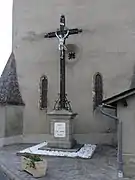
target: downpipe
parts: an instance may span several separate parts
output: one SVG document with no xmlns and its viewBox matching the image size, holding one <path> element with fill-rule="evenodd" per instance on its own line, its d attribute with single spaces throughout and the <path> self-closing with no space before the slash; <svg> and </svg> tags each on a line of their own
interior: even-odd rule
<svg viewBox="0 0 135 180">
<path fill-rule="evenodd" d="M 104 105 L 103 105 L 99 105 L 97 109 L 104 115 L 113 119 L 117 121 L 118 131 L 118 150 L 117 154 L 118 168 L 118 174 L 117 174 L 119 178 L 123 178 L 124 175 L 123 170 L 123 163 L 122 148 L 122 123 L 118 118 L 117 116 L 114 116 L 108 113 L 103 110 Z M 110 107 L 107 105 L 104 106 L 106 106 Z"/>
</svg>

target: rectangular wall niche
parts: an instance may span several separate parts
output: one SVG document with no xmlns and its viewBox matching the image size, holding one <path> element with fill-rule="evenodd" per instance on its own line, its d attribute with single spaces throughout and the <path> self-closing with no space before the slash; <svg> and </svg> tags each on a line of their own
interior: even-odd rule
<svg viewBox="0 0 135 180">
<path fill-rule="evenodd" d="M 42 75 L 44 76 L 41 76 L 40 81 L 40 95 L 39 106 L 40 110 L 46 110 L 47 108 L 47 99 L 48 85 L 48 80 L 46 75 Z"/>
</svg>

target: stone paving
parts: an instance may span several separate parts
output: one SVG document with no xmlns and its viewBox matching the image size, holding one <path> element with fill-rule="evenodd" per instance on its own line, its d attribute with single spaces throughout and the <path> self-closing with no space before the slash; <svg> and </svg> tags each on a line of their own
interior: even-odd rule
<svg viewBox="0 0 135 180">
<path fill-rule="evenodd" d="M 101 146 L 103 147 L 98 147 L 95 153 L 91 159 L 63 158 L 62 156 L 61 158 L 55 157 L 45 157 L 48 161 L 48 168 L 47 175 L 44 177 L 38 179 L 42 180 L 92 180 L 116 180 L 117 178 L 117 174 L 116 149 L 108 146 Z M 7 146 L 3 148 L 1 148 L 0 153 L 0 164 L 4 170 L 4 171 L 8 170 L 8 175 L 13 175 L 11 179 L 22 180 L 34 180 L 34 178 L 30 175 L 25 172 L 22 171 L 20 165 L 20 157 L 15 154 L 19 150 L 24 150 L 22 149 L 32 146 L 30 145 L 10 145 L 12 146 Z"/>
<path fill-rule="evenodd" d="M 0 180 L 9 180 L 9 179 L 1 170 L 0 168 Z"/>
</svg>

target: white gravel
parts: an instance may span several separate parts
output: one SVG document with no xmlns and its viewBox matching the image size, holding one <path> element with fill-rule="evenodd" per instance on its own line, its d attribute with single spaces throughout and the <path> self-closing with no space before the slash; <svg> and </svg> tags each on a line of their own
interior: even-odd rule
<svg viewBox="0 0 135 180">
<path fill-rule="evenodd" d="M 61 156 L 66 157 L 78 157 L 87 159 L 92 157 L 93 154 L 96 148 L 96 145 L 86 144 L 78 151 L 76 152 L 59 151 L 43 150 L 39 150 L 39 148 L 41 148 L 45 146 L 46 144 L 47 146 L 47 142 L 42 142 L 44 143 L 41 143 L 35 146 L 33 146 L 29 148 L 23 150 L 18 153 L 22 154 L 20 153 L 26 153 L 37 154 L 41 155 L 56 156 L 63 157 Z"/>
</svg>

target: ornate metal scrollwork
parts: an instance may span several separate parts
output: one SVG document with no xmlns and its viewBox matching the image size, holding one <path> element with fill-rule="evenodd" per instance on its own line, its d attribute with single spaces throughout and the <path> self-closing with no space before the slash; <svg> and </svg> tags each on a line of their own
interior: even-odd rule
<svg viewBox="0 0 135 180">
<path fill-rule="evenodd" d="M 60 98 L 60 94 L 58 94 L 58 98 L 55 102 L 54 106 L 54 110 L 62 110 L 61 105 Z M 72 108 L 70 102 L 69 100 L 68 102 L 67 95 L 66 93 L 65 98 L 65 108 L 64 109 L 70 112 L 72 112 Z"/>
</svg>

